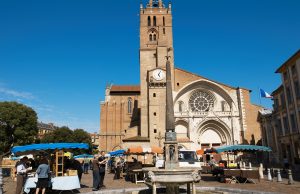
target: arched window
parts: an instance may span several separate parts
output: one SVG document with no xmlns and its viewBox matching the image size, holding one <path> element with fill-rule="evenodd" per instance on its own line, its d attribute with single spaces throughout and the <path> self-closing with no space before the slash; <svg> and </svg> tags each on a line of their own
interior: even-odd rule
<svg viewBox="0 0 300 194">
<path fill-rule="evenodd" d="M 132 112 L 132 98 L 128 98 L 128 108 L 127 106 L 128 110 L 128 114 L 131 114 Z"/>
<path fill-rule="evenodd" d="M 165 26 L 165 17 L 163 17 L 163 26 Z"/>
<path fill-rule="evenodd" d="M 148 26 L 151 26 L 151 19 L 149 15 L 148 18 Z"/>
<path fill-rule="evenodd" d="M 154 34 L 153 37 L 153 41 L 156 41 L 156 34 Z"/>
<path fill-rule="evenodd" d="M 152 41 L 153 40 L 152 35 L 151 33 L 149 36 L 149 41 Z"/>
<path fill-rule="evenodd" d="M 156 26 L 156 16 L 154 16 L 153 19 L 153 26 Z"/>
</svg>

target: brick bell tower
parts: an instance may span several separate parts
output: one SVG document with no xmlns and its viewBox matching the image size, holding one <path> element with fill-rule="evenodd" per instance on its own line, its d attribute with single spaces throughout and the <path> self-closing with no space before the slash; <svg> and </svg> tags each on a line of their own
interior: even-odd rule
<svg viewBox="0 0 300 194">
<path fill-rule="evenodd" d="M 166 83 L 165 74 L 167 55 L 170 62 L 172 86 L 174 89 L 174 63 L 173 44 L 172 21 L 172 16 L 171 3 L 166 6 L 164 5 L 162 0 L 149 0 L 149 1 L 145 8 L 143 4 L 140 5 L 140 74 L 141 96 L 140 100 L 141 114 L 141 130 L 139 135 L 149 138 L 151 143 L 157 145 L 161 144 L 159 136 L 164 135 L 165 129 L 165 115 L 166 89 L 165 81 Z"/>
</svg>

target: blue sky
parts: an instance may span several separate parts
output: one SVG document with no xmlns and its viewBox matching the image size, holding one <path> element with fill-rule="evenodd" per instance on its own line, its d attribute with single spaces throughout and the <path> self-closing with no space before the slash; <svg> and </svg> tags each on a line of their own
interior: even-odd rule
<svg viewBox="0 0 300 194">
<path fill-rule="evenodd" d="M 47 1 L 15 1 L 0 1 L 0 101 L 16 101 L 29 105 L 37 111 L 40 121 L 47 122 L 52 122 L 58 125 L 66 125 L 72 128 L 83 128 L 91 132 L 97 132 L 100 124 L 100 101 L 104 99 L 104 90 L 107 83 L 122 84 L 139 84 L 139 0 L 93 1 L 73 0 Z M 258 86 L 271 93 L 280 83 L 280 76 L 274 73 L 279 66 L 300 48 L 300 16 L 299 11 L 300 1 L 294 0 L 197 0 L 173 0 L 173 25 L 175 57 L 175 66 L 226 84 L 248 88 L 252 90 L 252 101 L 259 105 Z M 270 108 L 272 101 L 263 99 L 262 104 Z"/>
</svg>

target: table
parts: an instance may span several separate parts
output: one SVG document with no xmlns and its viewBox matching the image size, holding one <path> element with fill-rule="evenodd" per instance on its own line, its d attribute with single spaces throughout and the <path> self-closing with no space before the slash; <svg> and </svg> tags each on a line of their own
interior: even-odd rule
<svg viewBox="0 0 300 194">
<path fill-rule="evenodd" d="M 258 170 L 244 169 L 224 169 L 224 176 L 226 177 L 230 177 L 230 179 L 229 183 L 233 182 L 231 181 L 237 181 L 235 182 L 239 183 L 238 179 L 240 180 L 245 179 L 244 182 L 244 183 L 249 182 L 255 183 L 254 179 L 258 179 L 260 182 L 259 172 Z"/>
<path fill-rule="evenodd" d="M 135 180 L 135 184 L 140 183 L 145 183 L 145 179 L 144 181 L 145 177 L 145 174 L 143 170 L 141 169 L 134 169 L 136 170 L 132 170 L 132 172 L 134 175 Z M 138 178 L 137 178 L 140 173 L 143 173 L 143 180 L 138 180 Z"/>
<path fill-rule="evenodd" d="M 51 178 L 52 190 L 56 190 L 65 191 L 69 190 L 80 189 L 80 184 L 78 176 L 64 176 L 60 177 L 57 177 Z M 25 193 L 29 193 L 31 188 L 36 188 L 36 184 L 38 179 L 37 177 L 28 177 L 26 181 L 24 187 L 24 191 Z"/>
<path fill-rule="evenodd" d="M 241 176 L 246 179 L 244 183 L 249 182 L 251 182 L 255 184 L 257 183 L 253 180 L 255 179 L 258 179 L 260 183 L 260 180 L 259 171 L 257 170 L 244 169 L 242 170 L 242 174 Z"/>
<path fill-rule="evenodd" d="M 242 176 L 242 171 L 239 169 L 224 169 L 224 176 L 226 177 L 230 177 L 230 179 L 229 183 L 232 183 L 230 182 L 235 181 L 236 183 L 240 183 L 239 182 L 237 179 L 237 178 Z"/>
</svg>

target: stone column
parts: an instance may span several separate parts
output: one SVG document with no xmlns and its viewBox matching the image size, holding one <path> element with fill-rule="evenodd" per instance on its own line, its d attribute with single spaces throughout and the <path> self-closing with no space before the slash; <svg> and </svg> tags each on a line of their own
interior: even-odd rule
<svg viewBox="0 0 300 194">
<path fill-rule="evenodd" d="M 196 186 L 194 182 L 192 184 L 192 194 L 196 194 Z"/>
<path fill-rule="evenodd" d="M 152 194 L 156 194 L 156 184 L 155 181 L 152 185 Z"/>
</svg>

